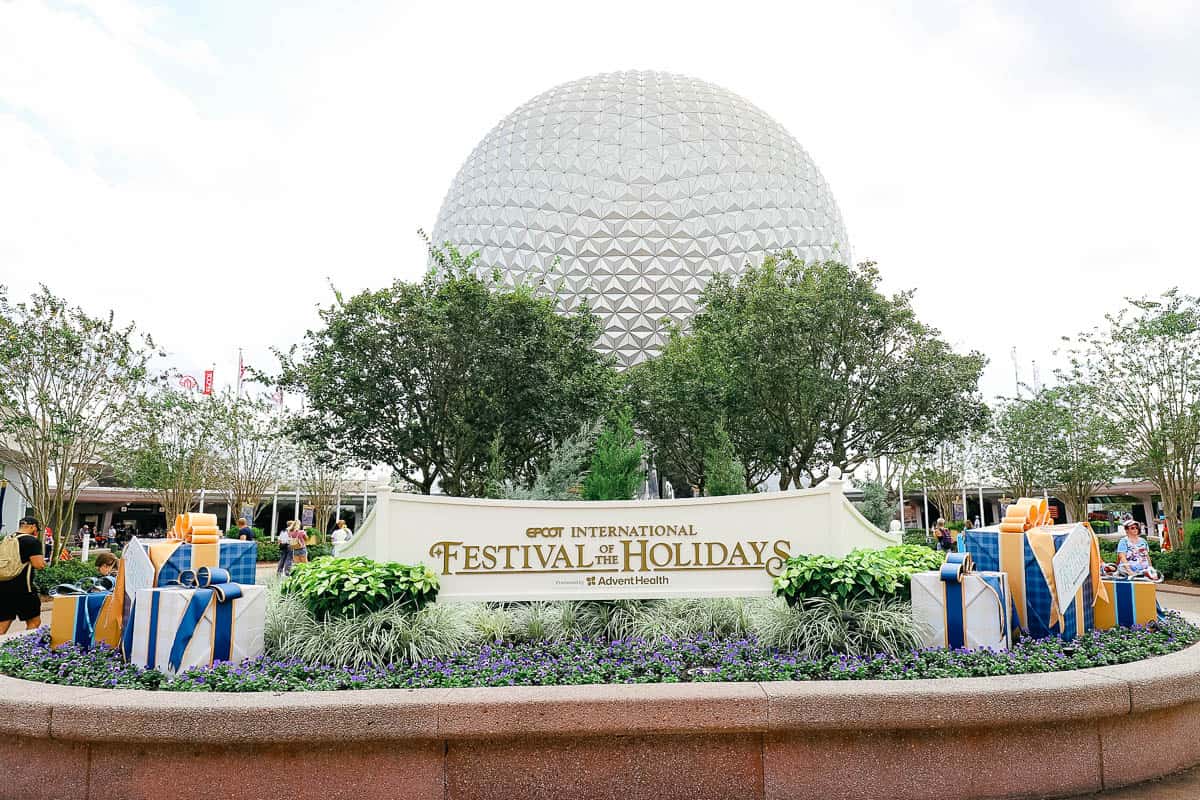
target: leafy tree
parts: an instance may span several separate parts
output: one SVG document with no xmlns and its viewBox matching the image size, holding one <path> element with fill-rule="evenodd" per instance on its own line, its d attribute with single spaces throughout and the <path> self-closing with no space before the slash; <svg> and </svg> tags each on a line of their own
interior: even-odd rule
<svg viewBox="0 0 1200 800">
<path fill-rule="evenodd" d="M 227 391 L 213 398 L 220 417 L 214 432 L 221 456 L 217 464 L 216 481 L 234 514 L 249 506 L 257 511 L 266 501 L 266 496 L 283 477 L 304 479 L 304 471 L 315 456 L 310 448 L 303 458 L 297 456 L 285 437 L 283 419 L 269 401 L 239 396 L 233 392 Z"/>
<path fill-rule="evenodd" d="M 854 267 L 832 262 L 806 264 L 792 253 L 784 253 L 749 268 L 739 280 L 722 274 L 710 282 L 703 295 L 704 308 L 692 321 L 702 357 L 712 362 L 721 382 L 720 397 L 731 439 L 751 474 L 780 473 L 780 489 L 787 489 L 807 473 L 815 485 L 826 477 L 830 465 L 849 473 L 869 458 L 910 454 L 983 427 L 987 411 L 976 390 L 985 359 L 980 353 L 956 354 L 933 330 L 918 320 L 911 306 L 911 291 L 885 297 L 879 290 L 880 275 L 871 262 Z M 675 331 L 672 342 L 686 335 Z"/>
<path fill-rule="evenodd" d="M 718 420 L 712 443 L 706 453 L 704 467 L 706 494 L 710 496 L 732 495 L 745 493 L 747 488 L 742 467 L 738 462 L 735 451 L 722 422 Z"/>
<path fill-rule="evenodd" d="M 1059 445 L 1056 434 L 1062 422 L 1058 407 L 1048 393 L 1044 391 L 1031 397 L 1007 399 L 994 415 L 984 448 L 985 461 L 992 474 L 1005 491 L 1015 498 L 1032 496 L 1053 484 L 1053 474 L 1058 456 L 1056 449 Z"/>
<path fill-rule="evenodd" d="M 625 391 L 633 410 L 635 423 L 652 445 L 655 459 L 663 471 L 703 490 L 707 487 L 706 460 L 717 439 L 717 428 L 723 412 L 724 379 L 717 362 L 704 351 L 698 338 L 683 335 L 676 329 L 658 355 L 630 368 L 624 375 Z M 743 476 L 743 483 L 758 484 L 769 473 Z"/>
<path fill-rule="evenodd" d="M 43 286 L 26 302 L 11 302 L 0 286 L 0 438 L 11 452 L 9 460 L 18 474 L 17 488 L 33 508 L 40 521 L 61 535 L 73 522 L 79 491 L 103 473 L 120 445 L 120 433 L 153 382 L 148 363 L 155 352 L 152 340 L 131 325 L 118 326 L 111 312 L 105 316 L 91 316 L 82 308 L 73 308 Z"/>
<path fill-rule="evenodd" d="M 644 452 L 643 445 L 637 440 L 631 422 L 631 411 L 623 408 L 599 437 L 588 475 L 584 478 L 582 495 L 585 500 L 628 500 L 633 498 L 644 480 L 643 458 Z"/>
<path fill-rule="evenodd" d="M 1098 388 L 1090 385 L 1074 383 L 1046 390 L 1045 394 L 1055 410 L 1058 422 L 1051 431 L 1054 447 L 1050 484 L 1075 520 L 1087 520 L 1087 501 L 1104 485 L 1112 482 L 1121 472 L 1114 444 L 1120 437 L 1119 427 L 1102 411 Z"/>
<path fill-rule="evenodd" d="M 123 437 L 124 447 L 116 454 L 113 466 L 133 486 L 154 490 L 169 524 L 179 515 L 191 510 L 195 495 L 218 474 L 218 451 L 215 445 L 215 432 L 220 423 L 219 409 L 210 399 L 167 388 L 146 399 L 125 427 Z"/>
<path fill-rule="evenodd" d="M 297 461 L 299 486 L 303 494 L 314 507 L 314 522 L 322 541 L 330 526 L 331 516 L 337 513 L 336 505 L 340 496 L 353 494 L 354 487 L 342 466 L 329 460 L 327 454 L 304 447 L 295 448 L 295 457 Z"/>
<path fill-rule="evenodd" d="M 1097 387 L 1092 397 L 1116 427 L 1120 449 L 1132 462 L 1131 469 L 1155 482 L 1161 494 L 1171 543 L 1177 547 L 1183 543 L 1181 524 L 1190 519 L 1200 472 L 1200 299 L 1172 289 L 1157 298 L 1126 299 L 1129 306 L 1106 316 L 1106 326 L 1079 334 L 1069 349 L 1072 364 L 1066 376 L 1071 383 Z"/>
<path fill-rule="evenodd" d="M 953 515 L 954 503 L 961 501 L 966 479 L 966 446 L 961 443 L 946 443 L 924 455 L 913 477 L 915 484 L 923 486 L 943 517 L 950 521 Z"/>
<path fill-rule="evenodd" d="M 888 530 L 896 506 L 889 502 L 887 489 L 879 481 L 873 480 L 860 482 L 860 488 L 863 493 L 863 500 L 855 504 L 861 514 L 881 530 Z"/>
<path fill-rule="evenodd" d="M 557 444 L 552 451 L 545 469 L 539 469 L 532 485 L 527 488 L 514 486 L 511 482 L 506 485 L 504 496 L 510 499 L 529 500 L 575 500 L 579 498 L 594 447 L 603 425 L 598 420 L 580 427 L 579 431 L 567 437 Z"/>
<path fill-rule="evenodd" d="M 306 333 L 302 347 L 281 355 L 280 386 L 304 393 L 308 406 L 290 427 L 295 437 L 359 464 L 388 463 L 402 482 L 425 494 L 437 484 L 449 495 L 484 495 L 495 482 L 493 442 L 502 442 L 503 476 L 517 483 L 533 482 L 538 468 L 545 466 L 554 443 L 577 430 L 581 422 L 598 417 L 607 404 L 615 374 L 610 362 L 592 349 L 600 331 L 597 320 L 585 307 L 570 315 L 556 314 L 553 301 L 539 295 L 539 286 L 502 287 L 497 274 L 481 275 L 474 256 L 463 257 L 452 249 L 434 252 L 439 266 L 418 283 L 398 281 L 388 288 L 360 293 L 348 299 L 337 293 L 335 303 L 321 312 L 324 328 Z"/>
</svg>

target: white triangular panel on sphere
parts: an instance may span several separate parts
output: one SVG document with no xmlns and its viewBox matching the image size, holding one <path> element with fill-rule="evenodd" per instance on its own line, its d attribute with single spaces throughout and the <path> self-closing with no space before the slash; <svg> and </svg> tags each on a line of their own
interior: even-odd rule
<svg viewBox="0 0 1200 800">
<path fill-rule="evenodd" d="M 789 248 L 807 260 L 852 260 L 844 224 L 829 187 L 809 156 L 790 134 L 758 108 L 722 88 L 684 76 L 653 72 L 623 72 L 592 76 L 556 87 L 526 103 L 500 122 L 469 155 L 446 195 L 434 229 L 433 242 L 450 242 L 462 252 L 481 252 L 480 271 L 501 270 L 506 285 L 544 276 L 561 309 L 570 310 L 586 300 L 605 328 L 596 348 L 614 355 L 621 366 L 630 366 L 656 354 L 665 339 L 664 312 L 686 326 L 710 277 L 718 273 L 739 274 L 769 253 Z M 557 257 L 558 269 L 547 273 Z"/>
</svg>

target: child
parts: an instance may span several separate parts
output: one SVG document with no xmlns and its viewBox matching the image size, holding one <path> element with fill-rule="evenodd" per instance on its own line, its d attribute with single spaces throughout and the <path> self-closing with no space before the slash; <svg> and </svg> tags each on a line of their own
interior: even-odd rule
<svg viewBox="0 0 1200 800">
<path fill-rule="evenodd" d="M 118 560 L 114 554 L 110 552 L 101 552 L 96 556 L 95 565 L 101 577 L 106 577 L 112 575 L 116 569 L 118 564 Z"/>
</svg>

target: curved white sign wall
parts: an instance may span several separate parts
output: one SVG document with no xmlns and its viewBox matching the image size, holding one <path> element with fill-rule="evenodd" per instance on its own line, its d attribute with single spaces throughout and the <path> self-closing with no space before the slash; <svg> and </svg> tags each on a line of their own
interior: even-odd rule
<svg viewBox="0 0 1200 800">
<path fill-rule="evenodd" d="M 843 494 L 843 481 L 831 480 L 817 488 L 776 493 L 678 500 L 601 502 L 541 502 L 471 499 L 381 492 L 374 510 L 340 554 L 410 564 L 423 563 L 440 576 L 440 600 L 555 600 L 770 595 L 772 578 L 787 557 L 800 554 L 844 555 L 854 549 L 882 547 L 899 543 L 898 535 L 885 533 L 861 516 Z"/>
</svg>

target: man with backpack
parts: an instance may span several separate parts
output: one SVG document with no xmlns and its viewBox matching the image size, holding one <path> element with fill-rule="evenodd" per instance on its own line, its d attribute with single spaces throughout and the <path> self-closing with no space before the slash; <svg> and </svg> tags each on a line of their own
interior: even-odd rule
<svg viewBox="0 0 1200 800">
<path fill-rule="evenodd" d="M 9 536 L 0 542 L 0 635 L 7 633 L 14 619 L 20 618 L 30 631 L 40 626 L 40 599 L 32 580 L 32 570 L 45 568 L 46 562 L 37 535 L 39 524 L 34 517 L 24 517 L 19 520 L 17 533 Z"/>
</svg>

